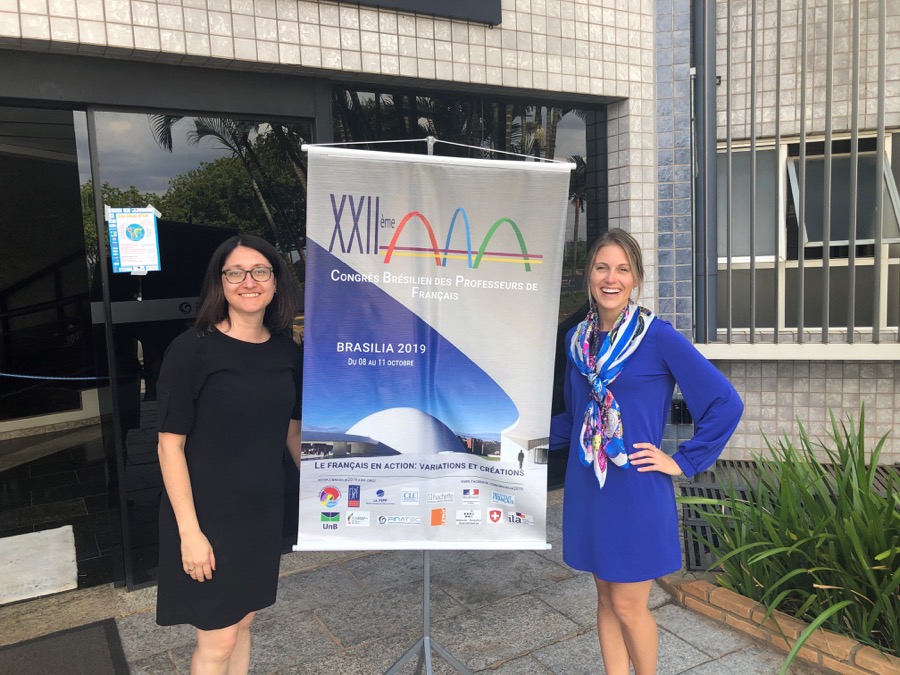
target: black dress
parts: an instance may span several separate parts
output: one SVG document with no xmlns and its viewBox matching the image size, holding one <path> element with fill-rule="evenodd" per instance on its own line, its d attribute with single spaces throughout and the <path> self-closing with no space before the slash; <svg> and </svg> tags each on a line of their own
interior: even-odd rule
<svg viewBox="0 0 900 675">
<path fill-rule="evenodd" d="M 174 339 L 166 352 L 158 383 L 158 430 L 187 436 L 185 453 L 199 526 L 212 546 L 216 564 L 212 579 L 199 583 L 184 572 L 177 523 L 168 496 L 163 492 L 159 523 L 159 571 L 157 621 L 158 625 L 190 624 L 204 630 L 224 628 L 240 621 L 246 614 L 275 603 L 281 544 L 284 497 L 282 458 L 290 419 L 300 419 L 301 356 L 299 348 L 289 337 L 274 335 L 265 343 L 257 344 L 236 340 L 216 330 L 201 336 L 193 328 Z"/>
</svg>

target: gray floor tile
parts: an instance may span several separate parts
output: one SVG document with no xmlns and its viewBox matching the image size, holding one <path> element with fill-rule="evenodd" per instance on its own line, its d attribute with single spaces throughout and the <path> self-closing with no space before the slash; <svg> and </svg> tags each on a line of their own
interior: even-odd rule
<svg viewBox="0 0 900 675">
<path fill-rule="evenodd" d="M 708 661 L 710 657 L 682 639 L 660 627 L 659 634 L 659 657 L 657 675 L 676 675 Z"/>
<path fill-rule="evenodd" d="M 251 672 L 267 673 L 276 672 L 302 664 L 312 659 L 321 659 L 337 655 L 341 650 L 311 611 L 264 621 L 254 622 L 252 629 Z"/>
<path fill-rule="evenodd" d="M 494 669 L 485 669 L 478 672 L 488 675 L 553 675 L 552 671 L 548 669 L 537 660 L 530 656 L 526 656 L 508 661 L 499 667 Z"/>
<path fill-rule="evenodd" d="M 673 601 L 671 596 L 665 591 L 654 581 L 652 585 L 648 605 L 651 610 L 655 610 Z"/>
<path fill-rule="evenodd" d="M 752 644 L 753 640 L 740 632 L 734 631 L 697 613 L 674 604 L 670 604 L 655 610 L 654 615 L 659 626 L 682 639 L 711 657 L 716 658 Z"/>
<path fill-rule="evenodd" d="M 532 655 L 546 666 L 556 675 L 602 675 L 606 672 L 603 666 L 596 630 L 594 630 L 536 651 Z M 709 657 L 682 640 L 660 629 L 658 675 L 674 675 L 708 661 Z"/>
<path fill-rule="evenodd" d="M 325 660 L 311 661 L 292 670 L 280 671 L 280 675 L 317 675 L 323 672 L 339 673 L 341 675 L 370 675 L 383 673 L 400 660 L 404 653 L 422 637 L 422 631 L 408 631 L 403 634 L 367 643 L 347 650 L 333 658 Z M 444 662 L 437 655 L 433 654 L 433 672 L 438 675 L 456 675 L 456 671 Z M 401 675 L 412 675 L 415 671 L 417 655 L 401 669 Z"/>
<path fill-rule="evenodd" d="M 474 563 L 463 574 L 441 575 L 434 578 L 433 584 L 439 587 L 469 609 L 473 609 L 506 598 L 522 594 L 538 588 L 570 578 L 573 572 L 530 551 L 501 552 L 490 559 Z"/>
<path fill-rule="evenodd" d="M 563 507 L 561 503 L 560 504 L 550 505 L 547 506 L 546 516 L 546 520 L 548 527 L 551 526 L 561 531 L 562 525 L 562 519 Z"/>
<path fill-rule="evenodd" d="M 136 662 L 154 655 L 185 644 L 194 645 L 196 632 L 193 627 L 184 625 L 164 627 L 156 625 L 155 612 L 151 611 L 132 615 L 117 619 L 116 623 L 126 660 L 130 662 Z"/>
<path fill-rule="evenodd" d="M 277 616 L 325 607 L 335 602 L 365 595 L 369 593 L 342 565 L 330 565 L 318 570 L 294 574 L 281 578 L 279 582 L 276 604 L 259 612 L 256 620 L 266 620 Z"/>
<path fill-rule="evenodd" d="M 738 650 L 685 671 L 683 675 L 772 675 L 778 672 L 785 656 L 772 649 L 756 644 L 752 644 Z M 813 675 L 824 671 L 813 669 L 804 665 L 797 664 L 788 671 L 793 675 Z"/>
<path fill-rule="evenodd" d="M 419 582 L 387 590 L 360 598 L 342 601 L 316 611 L 317 616 L 345 648 L 380 638 L 390 637 L 422 626 L 423 583 Z M 438 588 L 431 586 L 431 620 L 435 622 L 461 613 L 466 610 Z"/>
<path fill-rule="evenodd" d="M 546 530 L 546 538 L 547 542 L 555 545 L 556 546 L 561 546 L 562 542 L 562 529 L 548 522 Z"/>
<path fill-rule="evenodd" d="M 592 628 L 596 626 L 597 617 L 596 596 L 596 586 L 591 576 L 586 574 L 580 574 L 569 579 L 534 590 L 530 594 L 546 602 L 559 612 L 584 628 Z"/>
<path fill-rule="evenodd" d="M 344 567 L 368 590 L 376 592 L 414 582 L 422 582 L 424 574 L 424 559 L 422 551 L 387 551 L 376 556 L 354 559 L 344 563 Z M 432 578 L 443 573 L 452 573 L 465 568 L 470 559 L 466 551 L 439 551 L 431 553 L 430 565 Z"/>
<path fill-rule="evenodd" d="M 161 652 L 137 661 L 129 661 L 129 675 L 161 675 L 171 673 L 176 673 L 175 665 L 170 657 L 168 652 Z"/>
<path fill-rule="evenodd" d="M 536 551 L 537 554 L 561 566 L 565 567 L 576 574 L 580 572 L 573 570 L 567 566 L 563 560 L 563 556 L 562 541 L 556 541 L 551 544 L 552 548 L 548 549 Z"/>
<path fill-rule="evenodd" d="M 470 612 L 435 624 L 432 632 L 434 637 L 452 654 L 471 670 L 478 670 L 498 662 L 527 655 L 531 651 L 579 631 L 580 627 L 539 599 L 524 595 L 483 607 L 476 612 Z"/>
<path fill-rule="evenodd" d="M 556 643 L 535 651 L 531 655 L 555 675 L 602 675 L 606 672 L 602 664 L 596 629 Z"/>
<path fill-rule="evenodd" d="M 280 574 L 282 575 L 321 568 L 328 565 L 338 565 L 348 560 L 380 554 L 376 551 L 298 551 L 282 555 L 280 563 Z"/>
</svg>

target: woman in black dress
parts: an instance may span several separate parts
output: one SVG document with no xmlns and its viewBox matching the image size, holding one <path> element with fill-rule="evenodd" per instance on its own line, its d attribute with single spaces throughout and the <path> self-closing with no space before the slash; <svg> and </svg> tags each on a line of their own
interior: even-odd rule
<svg viewBox="0 0 900 675">
<path fill-rule="evenodd" d="M 207 269 L 195 327 L 174 339 L 166 353 L 158 383 L 159 455 L 165 488 L 160 511 L 160 549 L 157 621 L 160 625 L 191 624 L 197 629 L 197 645 L 192 658 L 191 675 L 247 673 L 250 655 L 250 625 L 256 611 L 274 603 L 278 578 L 283 512 L 283 454 L 285 445 L 299 468 L 301 352 L 290 336 L 297 297 L 285 263 L 271 245 L 256 236 L 242 235 L 230 238 L 215 251 Z"/>
</svg>

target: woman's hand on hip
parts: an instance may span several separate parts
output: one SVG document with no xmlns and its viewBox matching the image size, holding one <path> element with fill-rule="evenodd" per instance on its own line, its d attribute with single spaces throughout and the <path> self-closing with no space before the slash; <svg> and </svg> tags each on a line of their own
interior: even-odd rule
<svg viewBox="0 0 900 675">
<path fill-rule="evenodd" d="M 207 538 L 200 530 L 181 536 L 181 552 L 184 572 L 194 579 L 199 582 L 212 579 L 212 574 L 215 569 L 215 558 L 213 550 Z"/>
<path fill-rule="evenodd" d="M 635 443 L 633 447 L 638 450 L 628 456 L 629 462 L 637 467 L 638 472 L 657 471 L 672 476 L 676 476 L 681 474 L 682 470 L 672 457 L 650 443 Z"/>
</svg>

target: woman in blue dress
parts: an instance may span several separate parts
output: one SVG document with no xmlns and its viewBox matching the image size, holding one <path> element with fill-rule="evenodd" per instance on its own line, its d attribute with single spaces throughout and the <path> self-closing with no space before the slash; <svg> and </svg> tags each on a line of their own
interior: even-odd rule
<svg viewBox="0 0 900 675">
<path fill-rule="evenodd" d="M 586 318 L 566 335 L 565 411 L 551 419 L 551 448 L 570 447 L 563 511 L 563 557 L 568 566 L 593 573 L 598 593 L 598 634 L 605 671 L 610 675 L 628 674 L 630 663 L 636 675 L 647 675 L 657 672 L 658 630 L 647 604 L 653 579 L 681 569 L 682 561 L 672 476 L 691 476 L 712 466 L 740 420 L 744 405 L 727 379 L 669 324 L 630 298 L 644 278 L 640 247 L 633 236 L 615 228 L 602 235 L 589 250 L 586 285 L 591 307 Z M 695 434 L 671 456 L 659 450 L 676 383 L 694 419 Z"/>
</svg>

